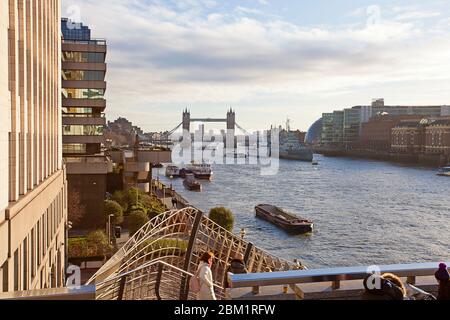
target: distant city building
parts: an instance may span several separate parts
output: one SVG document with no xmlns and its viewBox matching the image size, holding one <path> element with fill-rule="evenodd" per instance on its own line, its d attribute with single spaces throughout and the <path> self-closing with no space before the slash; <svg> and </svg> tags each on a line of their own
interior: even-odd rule
<svg viewBox="0 0 450 320">
<path fill-rule="evenodd" d="M 425 145 L 425 150 L 426 154 L 443 154 L 449 158 L 450 154 L 450 117 L 445 119 L 439 119 L 434 121 L 430 121 L 429 125 L 428 125 L 426 130 Z"/>
<path fill-rule="evenodd" d="M 313 145 L 317 145 L 321 143 L 321 139 L 323 123 L 323 119 L 322 118 L 318 120 L 309 128 L 309 129 L 306 136 L 306 143 Z"/>
<path fill-rule="evenodd" d="M 423 153 L 425 134 L 426 128 L 422 121 L 418 120 L 413 121 L 409 120 L 410 121 L 402 121 L 396 126 L 392 129 L 392 151 L 398 153 L 405 153 L 413 155 L 417 155 Z"/>
<path fill-rule="evenodd" d="M 77 23 L 70 20 L 66 18 L 62 18 L 61 21 L 61 31 L 64 36 L 64 39 L 67 40 L 87 41 L 91 40 L 91 31 L 89 27 L 85 26 L 81 23 Z"/>
<path fill-rule="evenodd" d="M 381 151 L 391 151 L 392 133 L 392 129 L 397 126 L 400 122 L 405 120 L 420 121 L 422 118 L 418 116 L 393 116 L 385 114 L 381 114 L 374 117 L 367 122 L 362 124 L 361 134 L 359 147 L 366 150 Z"/>
<path fill-rule="evenodd" d="M 371 105 L 353 107 L 331 113 L 323 113 L 322 140 L 322 145 L 342 148 L 351 149 L 360 144 L 362 137 L 363 125 L 375 117 L 382 116 L 389 116 L 398 117 L 403 116 L 438 117 L 450 115 L 450 106 L 386 106 L 384 99 L 375 99 Z M 379 122 L 381 124 L 385 125 L 387 123 Z"/>
<path fill-rule="evenodd" d="M 57 9 L 60 5 L 59 0 L 46 0 L 10 1 L 2 0 L 0 6 L 0 191 L 0 292 L 34 290 L 64 286 L 65 274 L 66 246 L 65 236 L 67 225 L 66 182 L 62 159 L 61 140 L 61 110 L 60 73 L 59 66 L 61 57 L 60 46 L 60 15 Z"/>
<path fill-rule="evenodd" d="M 358 141 L 359 139 L 362 120 L 362 107 L 352 107 L 354 108 L 344 110 L 343 125 L 344 130 L 343 133 L 343 145 L 347 148 L 351 148 L 352 144 Z"/>
<path fill-rule="evenodd" d="M 113 147 L 125 147 L 123 146 L 132 147 L 135 143 L 135 139 L 137 135 L 141 141 L 145 141 L 149 139 L 149 138 L 140 127 L 133 125 L 133 123 L 125 118 L 120 117 L 114 121 L 109 121 L 105 129 L 105 134 L 111 141 Z M 158 134 L 155 134 L 154 137 L 157 137 Z"/>
<path fill-rule="evenodd" d="M 89 28 L 80 23 L 74 23 L 67 19 L 62 19 L 62 81 L 63 145 L 63 152 L 67 167 L 67 174 L 69 193 L 69 200 L 75 194 L 79 195 L 80 201 L 85 208 L 84 217 L 78 227 L 87 229 L 102 226 L 103 216 L 103 205 L 106 192 L 107 174 L 111 169 L 112 165 L 102 151 L 102 145 L 105 141 L 103 131 L 106 121 L 104 114 L 106 107 L 105 93 L 107 85 L 105 79 L 107 67 L 105 62 L 107 51 L 106 40 L 91 39 Z"/>
</svg>

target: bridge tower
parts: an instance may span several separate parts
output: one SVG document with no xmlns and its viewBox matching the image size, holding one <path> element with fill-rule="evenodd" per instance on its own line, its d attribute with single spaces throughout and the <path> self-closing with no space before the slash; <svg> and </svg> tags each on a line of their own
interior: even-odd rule
<svg viewBox="0 0 450 320">
<path fill-rule="evenodd" d="M 189 112 L 188 109 L 184 110 L 183 112 L 182 127 L 184 132 L 190 132 L 191 118 L 190 110 Z"/>
<path fill-rule="evenodd" d="M 236 127 L 236 115 L 234 110 L 230 109 L 227 114 L 227 130 L 231 130 L 235 131 Z"/>
<path fill-rule="evenodd" d="M 230 109 L 227 113 L 227 125 L 226 144 L 226 148 L 229 149 L 235 149 L 236 147 L 235 130 L 236 132 L 236 115 L 234 110 L 230 108 Z"/>
</svg>

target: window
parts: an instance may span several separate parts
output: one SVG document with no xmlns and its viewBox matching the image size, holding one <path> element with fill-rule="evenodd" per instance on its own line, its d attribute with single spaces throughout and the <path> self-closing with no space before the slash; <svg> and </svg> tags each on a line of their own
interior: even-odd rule
<svg viewBox="0 0 450 320">
<path fill-rule="evenodd" d="M 33 228 L 31 232 L 31 271 L 33 280 L 36 275 L 36 235 L 35 228 Z"/>
<path fill-rule="evenodd" d="M 104 98 L 105 90 L 103 89 L 78 89 L 64 88 L 63 90 L 62 88 L 63 96 L 64 98 L 71 99 L 92 99 L 90 100 L 102 99 Z"/>
<path fill-rule="evenodd" d="M 103 135 L 103 126 L 91 125 L 63 125 L 63 131 L 64 135 L 79 136 L 99 136 Z"/>
<path fill-rule="evenodd" d="M 64 80 L 73 81 L 104 81 L 105 77 L 105 72 L 103 71 L 93 71 L 71 70 L 65 70 L 61 73 L 63 74 L 63 78 Z"/>
<path fill-rule="evenodd" d="M 23 258 L 22 262 L 23 280 L 23 291 L 28 290 L 28 239 L 26 238 L 23 242 L 22 250 Z"/>
<path fill-rule="evenodd" d="M 62 109 L 63 117 L 80 116 L 80 117 L 85 116 L 85 117 L 90 116 L 94 113 L 92 108 L 73 108 L 63 107 Z"/>
<path fill-rule="evenodd" d="M 105 61 L 105 53 L 83 52 L 63 52 L 63 61 L 66 62 L 73 62 L 92 63 L 104 63 Z"/>
<path fill-rule="evenodd" d="M 19 250 L 16 250 L 14 254 L 14 291 L 19 291 Z"/>
<path fill-rule="evenodd" d="M 8 261 L 6 261 L 2 266 L 0 269 L 0 275 L 2 278 L 2 286 L 1 290 L 4 292 L 10 291 L 8 289 Z"/>
<path fill-rule="evenodd" d="M 41 262 L 41 246 L 42 248 L 41 237 L 42 232 L 41 229 L 41 223 L 42 222 L 38 221 L 37 226 L 37 265 L 39 266 Z"/>
</svg>

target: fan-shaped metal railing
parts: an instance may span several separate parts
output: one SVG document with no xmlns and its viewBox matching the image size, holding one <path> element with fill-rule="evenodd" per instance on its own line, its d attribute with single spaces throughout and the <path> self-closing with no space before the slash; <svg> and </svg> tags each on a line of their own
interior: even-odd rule
<svg viewBox="0 0 450 320">
<path fill-rule="evenodd" d="M 97 299 L 166 300 L 187 300 L 196 298 L 189 293 L 189 279 L 196 271 L 200 262 L 201 255 L 208 250 L 216 254 L 212 270 L 218 299 L 224 299 L 226 295 L 225 288 L 226 276 L 230 261 L 238 254 L 244 255 L 248 271 L 254 273 L 288 270 L 296 267 L 289 262 L 274 256 L 222 228 L 206 217 L 198 210 L 194 208 L 188 208 L 177 211 L 171 211 L 160 215 L 141 228 L 114 257 L 105 264 L 89 282 L 97 284 Z"/>
</svg>

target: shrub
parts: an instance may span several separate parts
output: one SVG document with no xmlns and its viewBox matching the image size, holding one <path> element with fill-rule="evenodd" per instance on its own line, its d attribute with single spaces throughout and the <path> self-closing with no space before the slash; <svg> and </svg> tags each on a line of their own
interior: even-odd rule
<svg viewBox="0 0 450 320">
<path fill-rule="evenodd" d="M 108 242 L 108 239 L 106 235 L 103 231 L 96 231 L 87 235 L 87 237 L 69 238 L 68 243 L 68 248 L 69 258 L 87 258 L 104 257 L 111 253 L 112 247 Z"/>
<path fill-rule="evenodd" d="M 217 207 L 219 208 L 215 208 L 211 209 L 209 216 L 210 219 L 225 229 L 231 233 L 234 227 L 234 217 L 233 213 L 229 209 L 222 207 Z"/>
<path fill-rule="evenodd" d="M 88 248 L 88 256 L 105 256 L 111 252 L 112 248 L 112 246 L 108 243 L 108 239 L 106 235 L 103 231 L 96 231 L 89 233 L 86 238 L 86 240 Z"/>
<path fill-rule="evenodd" d="M 104 212 L 106 220 L 108 220 L 108 216 L 110 215 L 114 215 L 114 219 L 112 219 L 112 223 L 116 225 L 119 225 L 123 223 L 123 210 L 121 205 L 115 201 L 110 200 L 106 200 L 104 206 Z"/>
<path fill-rule="evenodd" d="M 141 211 L 135 211 L 130 214 L 130 215 L 128 219 L 128 226 L 130 237 L 131 237 L 138 231 L 147 223 L 150 221 L 149 218 L 145 212 Z"/>
<path fill-rule="evenodd" d="M 124 192 L 122 191 L 116 191 L 113 195 L 111 200 L 112 200 L 120 204 L 123 210 L 123 212 L 127 212 L 128 210 L 128 201 L 126 196 Z"/>
</svg>

